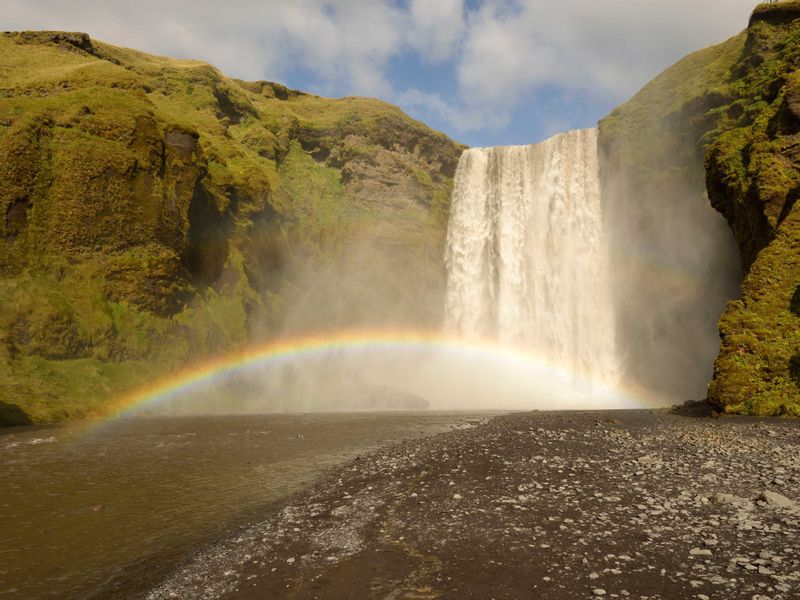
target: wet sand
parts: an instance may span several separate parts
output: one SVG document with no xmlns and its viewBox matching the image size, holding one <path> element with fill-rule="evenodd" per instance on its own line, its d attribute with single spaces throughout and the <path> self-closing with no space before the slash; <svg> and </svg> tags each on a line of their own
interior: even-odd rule
<svg viewBox="0 0 800 600">
<path fill-rule="evenodd" d="M 146 596 L 150 600 L 173 598 L 299 599 L 400 598 L 516 598 L 565 599 L 604 597 L 646 599 L 800 599 L 800 422 L 733 418 L 705 419 L 679 416 L 660 411 L 627 411 L 623 412 L 531 413 L 502 416 L 476 427 L 405 442 L 333 469 L 319 483 L 279 504 L 266 519 L 191 557 L 168 579 Z"/>
</svg>

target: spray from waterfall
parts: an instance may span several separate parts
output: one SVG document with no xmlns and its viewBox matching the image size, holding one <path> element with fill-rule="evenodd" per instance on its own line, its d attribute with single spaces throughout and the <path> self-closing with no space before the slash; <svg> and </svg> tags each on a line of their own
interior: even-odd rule
<svg viewBox="0 0 800 600">
<path fill-rule="evenodd" d="M 613 386 L 619 379 L 620 367 L 615 344 L 615 330 L 607 248 L 603 234 L 597 152 L 597 130 L 588 129 L 566 132 L 537 145 L 470 149 L 462 155 L 456 174 L 447 239 L 446 258 L 447 273 L 446 324 L 451 331 L 468 338 L 487 338 L 530 350 L 590 380 Z"/>
<path fill-rule="evenodd" d="M 573 131 L 534 146 L 469 150 L 463 154 L 456 175 L 446 242 L 447 283 L 445 332 L 438 318 L 415 328 L 408 323 L 441 305 L 443 286 L 430 287 L 431 277 L 419 276 L 410 254 L 375 243 L 350 244 L 347 260 L 328 272 L 313 270 L 296 282 L 309 282 L 283 323 L 288 333 L 265 344 L 195 367 L 126 400 L 128 409 L 157 414 L 193 414 L 402 409 L 596 409 L 640 407 L 645 399 L 621 385 L 599 190 L 596 130 Z M 346 326 L 323 328 L 331 314 L 343 316 Z M 398 264 L 418 277 L 397 278 Z M 409 285 L 406 296 L 400 293 L 399 280 Z M 310 335 L 302 326 L 315 326 Z"/>
</svg>

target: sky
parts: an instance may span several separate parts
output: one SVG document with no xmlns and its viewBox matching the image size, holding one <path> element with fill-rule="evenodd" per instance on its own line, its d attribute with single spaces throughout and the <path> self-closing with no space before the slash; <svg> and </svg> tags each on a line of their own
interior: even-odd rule
<svg viewBox="0 0 800 600">
<path fill-rule="evenodd" d="M 535 143 L 563 130 L 592 126 L 664 69 L 691 52 L 722 41 L 745 29 L 754 0 L 402 0 L 232 0 L 212 2 L 197 0 L 3 0 L 0 23 L 1 30 L 44 29 L 83 31 L 100 40 L 161 55 L 206 60 L 228 75 L 244 79 L 277 81 L 297 89 L 332 97 L 351 95 L 374 96 L 398 105 L 411 115 L 471 147 Z"/>
</svg>

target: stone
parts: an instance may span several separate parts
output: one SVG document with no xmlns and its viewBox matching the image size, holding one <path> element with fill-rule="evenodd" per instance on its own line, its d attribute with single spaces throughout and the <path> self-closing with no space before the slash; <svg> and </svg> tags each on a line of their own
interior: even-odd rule
<svg viewBox="0 0 800 600">
<path fill-rule="evenodd" d="M 716 493 L 711 498 L 715 503 L 719 504 L 736 506 L 743 507 L 750 504 L 750 501 L 745 498 L 739 497 L 732 494 L 726 493 Z"/>
<path fill-rule="evenodd" d="M 798 509 L 798 504 L 792 500 L 781 494 L 768 490 L 766 490 L 760 493 L 757 500 L 762 501 L 767 505 L 780 508 L 794 510 Z"/>
</svg>

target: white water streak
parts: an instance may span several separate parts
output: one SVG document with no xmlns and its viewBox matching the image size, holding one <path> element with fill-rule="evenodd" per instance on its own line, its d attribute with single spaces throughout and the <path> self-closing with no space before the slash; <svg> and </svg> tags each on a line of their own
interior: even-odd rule
<svg viewBox="0 0 800 600">
<path fill-rule="evenodd" d="M 575 374 L 613 386 L 618 381 L 620 369 L 614 342 L 614 319 L 606 245 L 603 235 L 597 155 L 597 130 L 591 129 L 563 133 L 537 145 L 470 149 L 462 155 L 455 178 L 447 242 L 447 285 L 446 314 L 449 328 L 462 336 L 493 339 L 529 349 Z"/>
</svg>

